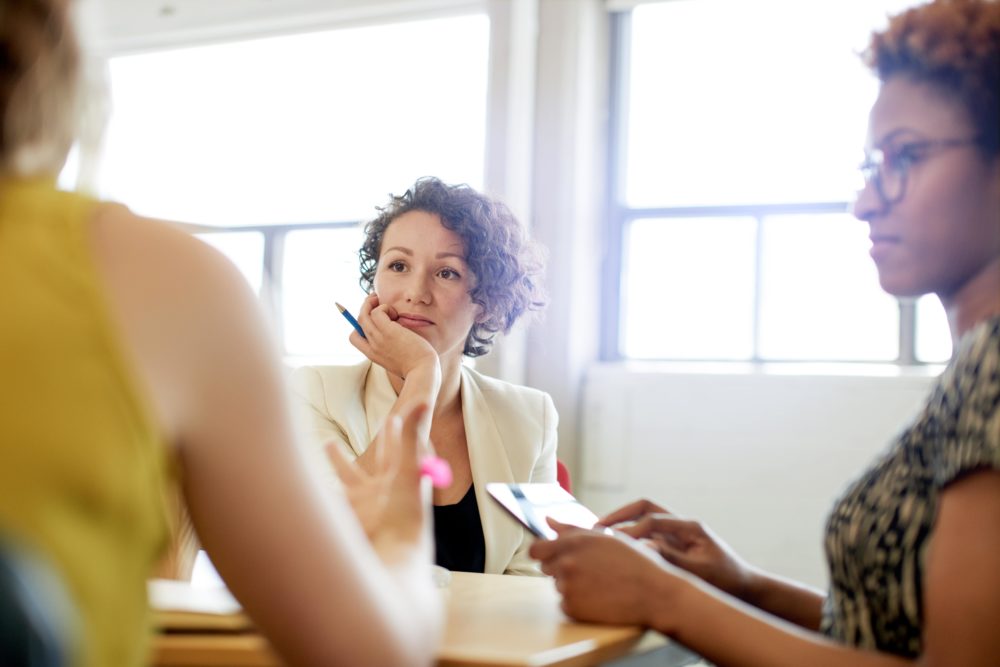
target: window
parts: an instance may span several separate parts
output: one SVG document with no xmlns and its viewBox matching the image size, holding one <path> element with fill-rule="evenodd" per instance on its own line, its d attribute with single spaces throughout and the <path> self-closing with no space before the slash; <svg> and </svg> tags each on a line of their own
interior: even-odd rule
<svg viewBox="0 0 1000 667">
<path fill-rule="evenodd" d="M 113 110 L 97 179 L 103 196 L 125 203 L 138 213 L 205 226 L 203 237 L 230 257 L 270 308 L 289 363 L 350 361 L 360 357 L 347 341 L 350 330 L 332 304 L 337 300 L 355 312 L 364 296 L 358 285 L 359 221 L 370 220 L 392 192 L 399 194 L 425 174 L 483 187 L 490 22 L 484 13 L 297 34 L 121 56 L 110 59 Z"/>
<path fill-rule="evenodd" d="M 916 3 L 911 0 L 848 0 L 836 3 L 808 3 L 797 0 L 763 0 L 751 3 L 716 0 L 679 0 L 643 5 L 614 17 L 616 53 L 614 67 L 612 209 L 612 275 L 607 297 L 608 318 L 620 325 L 605 329 L 605 357 L 772 361 L 872 361 L 908 363 L 941 360 L 947 332 L 927 301 L 901 303 L 881 291 L 868 251 L 867 226 L 847 214 L 860 180 L 857 170 L 865 135 L 867 111 L 877 93 L 877 83 L 857 58 L 871 31 L 887 14 Z"/>
</svg>

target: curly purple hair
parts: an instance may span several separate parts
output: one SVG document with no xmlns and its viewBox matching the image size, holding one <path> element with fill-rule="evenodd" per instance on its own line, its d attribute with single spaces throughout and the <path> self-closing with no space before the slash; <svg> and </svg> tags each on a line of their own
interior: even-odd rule
<svg viewBox="0 0 1000 667">
<path fill-rule="evenodd" d="M 399 216 L 411 211 L 422 211 L 439 216 L 443 226 L 459 236 L 465 247 L 466 262 L 475 277 L 474 285 L 470 292 L 471 300 L 482 308 L 482 315 L 469 332 L 464 348 L 464 355 L 475 357 L 488 353 L 498 332 L 507 333 L 523 312 L 544 308 L 546 298 L 538 281 L 542 272 L 541 249 L 528 236 L 525 229 L 505 204 L 480 193 L 466 185 L 448 185 L 433 176 L 420 179 L 401 196 L 391 196 L 387 206 L 378 208 L 380 215 L 365 225 L 365 239 L 360 251 L 361 286 L 367 293 L 372 290 L 382 242 L 386 229 Z"/>
</svg>

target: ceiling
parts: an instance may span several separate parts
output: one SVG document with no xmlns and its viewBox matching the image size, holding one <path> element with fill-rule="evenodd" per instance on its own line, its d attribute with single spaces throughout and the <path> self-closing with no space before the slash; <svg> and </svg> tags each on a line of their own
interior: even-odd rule
<svg viewBox="0 0 1000 667">
<path fill-rule="evenodd" d="M 91 21 L 96 38 L 112 52 L 144 50 L 223 39 L 295 31 L 317 27 L 367 22 L 390 14 L 401 17 L 411 14 L 432 12 L 441 13 L 476 6 L 483 6 L 486 2 L 471 0 L 89 0 L 84 12 L 92 12 Z"/>
</svg>

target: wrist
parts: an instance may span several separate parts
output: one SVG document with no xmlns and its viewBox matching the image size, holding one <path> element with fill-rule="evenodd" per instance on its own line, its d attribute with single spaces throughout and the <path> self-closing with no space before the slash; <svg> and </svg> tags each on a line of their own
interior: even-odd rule
<svg viewBox="0 0 1000 667">
<path fill-rule="evenodd" d="M 416 391 L 423 395 L 424 400 L 432 401 L 436 398 L 442 383 L 442 372 L 439 360 L 435 354 L 422 359 L 406 371 L 404 378 L 404 390 L 409 389 L 408 394 Z"/>
<path fill-rule="evenodd" d="M 747 567 L 744 572 L 737 590 L 732 592 L 735 596 L 744 602 L 753 606 L 760 607 L 767 594 L 768 589 L 771 583 L 770 578 L 765 572 L 754 567 Z"/>
<path fill-rule="evenodd" d="M 371 544 L 383 563 L 388 567 L 402 568 L 413 567 L 425 565 L 433 560 L 433 549 L 428 530 L 418 525 L 408 525 L 402 530 L 384 527 L 371 537 Z"/>
<path fill-rule="evenodd" d="M 687 601 L 691 596 L 692 585 L 683 574 L 666 571 L 658 572 L 655 579 L 648 583 L 649 595 L 644 596 L 645 609 L 643 613 L 643 624 L 667 636 L 673 636 L 677 631 L 678 615 L 675 611 L 687 608 Z"/>
</svg>

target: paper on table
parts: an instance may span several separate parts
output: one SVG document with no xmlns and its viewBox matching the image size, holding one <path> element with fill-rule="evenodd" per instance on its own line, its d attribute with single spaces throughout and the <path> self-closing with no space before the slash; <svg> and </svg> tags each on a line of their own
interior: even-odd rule
<svg viewBox="0 0 1000 667">
<path fill-rule="evenodd" d="M 194 587 L 189 582 L 163 579 L 152 579 L 147 582 L 150 607 L 153 609 L 155 627 L 161 630 L 179 630 L 183 629 L 206 630 L 241 630 L 252 626 L 250 619 L 243 613 L 240 603 L 222 586 L 202 587 Z"/>
</svg>

